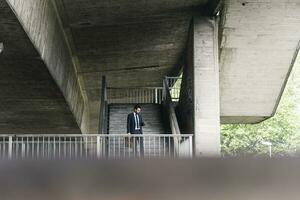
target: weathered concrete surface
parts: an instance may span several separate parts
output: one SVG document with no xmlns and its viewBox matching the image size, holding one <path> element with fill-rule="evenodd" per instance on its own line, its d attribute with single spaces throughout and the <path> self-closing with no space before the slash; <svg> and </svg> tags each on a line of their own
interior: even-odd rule
<svg viewBox="0 0 300 200">
<path fill-rule="evenodd" d="M 219 69 L 219 57 L 218 53 L 219 49 L 218 44 L 218 20 L 214 19 L 210 19 L 207 17 L 195 17 L 193 21 L 193 72 L 194 104 L 194 138 L 195 142 L 194 149 L 195 156 L 219 156 L 221 151 L 220 139 L 220 100 Z"/>
<path fill-rule="evenodd" d="M 122 0 L 108 1 L 78 0 L 62 0 L 66 9 L 66 10 L 71 27 L 76 27 L 106 25 L 126 24 L 151 22 L 154 20 L 160 21 L 165 18 L 172 18 L 179 15 L 184 15 L 191 10 L 199 10 L 199 7 L 203 6 L 211 2 L 215 2 L 215 0 L 160 0 L 144 1 L 136 0 L 126 1 Z"/>
<path fill-rule="evenodd" d="M 194 133 L 194 119 L 195 121 L 194 114 L 194 23 L 192 22 L 189 29 L 189 33 L 186 51 L 184 57 L 183 67 L 182 78 L 181 88 L 179 101 L 177 106 L 176 109 L 177 118 L 181 133 L 188 133 L 186 134 Z"/>
<path fill-rule="evenodd" d="M 37 1 L 33 0 L 24 1 L 20 0 L 6 0 L 14 11 L 20 22 L 46 65 L 63 94 L 78 124 L 82 129 L 86 129 L 86 122 L 82 120 L 84 113 L 88 111 L 85 108 L 85 104 L 77 76 L 75 63 L 73 60 L 70 48 L 60 21 L 59 16 L 52 1 L 46 0 Z M 82 131 L 86 133 L 86 130 Z"/>
<path fill-rule="evenodd" d="M 222 37 L 220 55 L 221 104 L 221 114 L 223 123 L 232 122 L 253 123 L 258 122 L 273 115 L 276 109 L 289 74 L 293 57 L 297 50 L 297 45 L 300 39 L 300 2 L 297 0 L 284 0 L 268 1 L 262 0 L 246 1 L 226 0 L 225 5 L 221 28 Z"/>
<path fill-rule="evenodd" d="M 81 67 L 78 76 L 85 83 L 84 90 L 94 106 L 92 110 L 98 113 L 98 98 L 100 86 L 100 77 L 104 74 L 108 76 L 109 86 L 159 86 L 163 75 L 175 73 L 176 68 L 180 67 L 187 39 L 187 30 L 193 15 L 200 12 L 204 5 L 211 1 L 170 1 L 166 0 L 160 1 L 116 1 L 112 2 L 73 0 L 63 0 L 62 2 L 69 27 L 74 42 L 75 52 L 78 56 Z M 220 61 L 221 122 L 226 123 L 252 123 L 261 121 L 272 116 L 280 99 L 280 95 L 288 76 L 289 68 L 299 39 L 299 5 L 296 0 L 265 1 L 261 0 L 247 2 L 228 0 L 225 4 L 224 15 L 222 14 Z"/>
<path fill-rule="evenodd" d="M 182 90 L 178 108 L 179 123 L 183 133 L 194 133 L 194 153 L 196 157 L 207 156 L 207 157 L 220 155 L 220 110 L 219 77 L 218 43 L 218 19 L 211 19 L 207 17 L 195 16 L 191 25 L 186 58 L 183 73 L 183 92 Z"/>
<path fill-rule="evenodd" d="M 25 133 L 34 134 L 45 134 L 52 133 L 61 134 L 80 133 L 80 130 L 65 100 L 46 67 L 21 26 L 18 20 L 10 8 L 5 0 L 0 0 L 0 41 L 4 43 L 4 50 L 0 55 L 0 134 L 21 134 Z"/>
<path fill-rule="evenodd" d="M 84 132 L 90 128 L 94 130 L 97 126 L 99 110 L 100 80 L 101 75 L 108 75 L 108 86 L 161 86 L 161 80 L 164 75 L 176 74 L 181 66 L 186 45 L 189 25 L 193 16 L 202 12 L 211 1 L 203 0 L 194 0 L 126 1 L 118 0 L 113 2 L 84 0 L 55 0 L 60 3 L 59 15 L 51 1 L 17 0 L 8 0 L 18 15 L 21 22 L 63 93 L 79 125 Z M 221 33 L 220 66 L 221 117 L 223 123 L 232 122 L 254 123 L 271 116 L 275 110 L 289 73 L 290 65 L 300 39 L 300 8 L 298 0 L 289 0 L 267 1 L 259 0 L 247 2 L 227 0 L 222 17 Z M 29 53 L 24 45 L 19 49 L 25 56 Z M 59 16 L 63 17 L 63 27 L 60 22 Z M 69 30 L 66 35 L 64 27 Z M 73 61 L 78 56 L 78 62 Z"/>
<path fill-rule="evenodd" d="M 66 17 L 65 22 L 69 27 L 74 42 L 75 52 L 79 59 L 80 69 L 77 76 L 84 82 L 84 91 L 87 95 L 89 101 L 91 125 L 91 132 L 95 132 L 95 128 L 98 120 L 97 117 L 99 110 L 99 93 L 101 85 L 101 77 L 106 74 L 109 87 L 162 86 L 162 80 L 165 75 L 177 75 L 182 63 L 182 59 L 186 45 L 189 26 L 193 13 L 203 12 L 203 8 L 209 3 L 218 1 L 196 0 L 177 0 L 141 1 L 137 0 L 133 1 L 125 1 L 119 0 L 111 2 L 83 0 L 56 0 L 61 4 L 60 12 L 63 12 Z"/>
<path fill-rule="evenodd" d="M 190 40 L 188 49 L 187 60 L 185 68 L 184 83 L 192 86 L 192 101 L 186 102 L 183 100 L 180 101 L 183 105 L 182 111 L 185 105 L 187 110 L 192 110 L 192 116 L 185 115 L 187 126 L 188 130 L 193 128 L 194 135 L 194 153 L 196 157 L 207 156 L 219 156 L 221 148 L 220 141 L 220 91 L 219 78 L 218 31 L 218 19 L 211 19 L 207 17 L 195 16 L 190 31 Z M 188 122 L 193 120 L 193 123 Z M 192 128 L 188 126 L 194 126 Z"/>
</svg>

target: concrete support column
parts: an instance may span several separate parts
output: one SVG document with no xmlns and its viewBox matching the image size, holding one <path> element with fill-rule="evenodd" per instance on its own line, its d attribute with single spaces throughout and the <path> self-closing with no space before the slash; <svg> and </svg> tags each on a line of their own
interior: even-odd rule
<svg viewBox="0 0 300 200">
<path fill-rule="evenodd" d="M 219 72 L 218 49 L 218 24 L 217 20 L 212 19 L 205 17 L 195 17 L 193 23 L 192 31 L 193 37 L 192 36 L 193 42 L 192 52 L 193 58 L 193 84 L 194 92 L 193 90 L 194 114 L 194 126 L 195 140 L 194 151 L 196 157 L 212 157 L 220 155 L 220 106 L 219 83 Z"/>
</svg>

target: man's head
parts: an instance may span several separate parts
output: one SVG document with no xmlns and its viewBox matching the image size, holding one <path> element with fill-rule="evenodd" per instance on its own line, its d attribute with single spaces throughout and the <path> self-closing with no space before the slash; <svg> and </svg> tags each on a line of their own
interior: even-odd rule
<svg viewBox="0 0 300 200">
<path fill-rule="evenodd" d="M 134 106 L 134 112 L 139 113 L 141 112 L 141 106 L 138 104 Z"/>
</svg>

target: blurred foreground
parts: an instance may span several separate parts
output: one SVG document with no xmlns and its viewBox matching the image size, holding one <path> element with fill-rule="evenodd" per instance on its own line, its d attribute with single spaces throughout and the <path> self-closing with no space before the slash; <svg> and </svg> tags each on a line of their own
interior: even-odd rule
<svg viewBox="0 0 300 200">
<path fill-rule="evenodd" d="M 71 161 L 67 162 L 57 161 L 43 161 L 38 162 L 34 161 L 11 162 L 2 160 L 0 174 L 1 178 L 0 197 L 1 200 L 36 200 L 41 199 L 48 200 L 92 200 L 104 199 L 108 200 L 141 199 L 156 199 L 177 200 L 181 199 L 230 200 L 246 200 L 251 199 L 260 200 L 299 199 L 300 193 L 300 160 L 256 160 L 250 159 L 246 160 L 202 159 L 200 160 L 154 160 L 136 161 L 132 160 L 120 161 Z"/>
</svg>

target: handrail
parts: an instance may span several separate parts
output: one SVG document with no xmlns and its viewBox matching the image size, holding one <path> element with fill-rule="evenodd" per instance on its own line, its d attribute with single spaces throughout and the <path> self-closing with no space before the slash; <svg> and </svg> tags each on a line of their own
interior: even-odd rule
<svg viewBox="0 0 300 200">
<path fill-rule="evenodd" d="M 137 135 L 133 134 L 129 135 L 126 133 L 122 134 L 110 134 L 106 136 L 105 134 L 105 136 L 97 134 L 57 134 L 0 134 L 0 139 L 2 139 L 4 137 L 10 137 L 14 138 L 23 137 L 28 137 L 30 138 L 35 137 L 33 138 L 42 137 L 98 137 L 96 136 L 103 137 L 116 137 L 114 136 L 123 137 L 147 137 L 152 136 L 163 137 L 167 137 L 171 135 L 169 134 L 151 134 Z M 182 134 L 180 135 L 178 134 L 174 137 L 187 136 L 185 137 L 194 136 L 193 134 Z"/>
<path fill-rule="evenodd" d="M 168 118 L 170 124 L 171 132 L 174 135 L 181 135 L 180 129 L 178 123 L 175 111 L 172 100 L 170 92 L 170 89 L 168 83 L 167 78 L 166 76 L 163 82 L 163 102 L 164 108 L 167 114 L 167 118 Z M 178 148 L 178 145 L 175 149 L 176 153 L 178 153 L 179 146 Z M 178 140 L 178 138 L 174 138 L 174 140 Z M 180 144 L 177 142 L 175 142 L 175 144 Z"/>
<path fill-rule="evenodd" d="M 107 134 L 107 109 L 108 111 L 107 105 L 108 107 L 107 100 L 107 87 L 106 78 L 104 75 L 102 78 L 101 99 L 100 105 L 99 122 L 99 126 L 98 133 L 101 134 Z"/>
<path fill-rule="evenodd" d="M 118 87 L 111 88 L 113 87 L 109 87 L 107 88 L 108 102 L 109 104 L 116 103 L 138 103 L 142 104 L 144 103 L 148 104 L 150 103 L 157 104 L 161 104 L 162 102 L 162 95 L 163 87 Z"/>
<path fill-rule="evenodd" d="M 163 87 L 107 87 L 108 91 L 110 89 L 163 89 Z"/>
<path fill-rule="evenodd" d="M 0 135 L 0 160 L 5 159 L 69 159 L 80 159 L 84 158 L 89 159 L 117 158 L 118 159 L 138 157 L 140 158 L 147 157 L 167 158 L 184 157 L 192 158 L 193 134 L 180 135 L 164 134 L 89 134 L 85 135 L 81 134 L 50 134 L 36 134 L 8 135 Z M 141 155 L 141 147 L 144 150 L 145 154 Z M 143 141 L 145 145 L 141 146 L 140 141 Z M 136 145 L 140 147 L 138 150 Z"/>
</svg>

